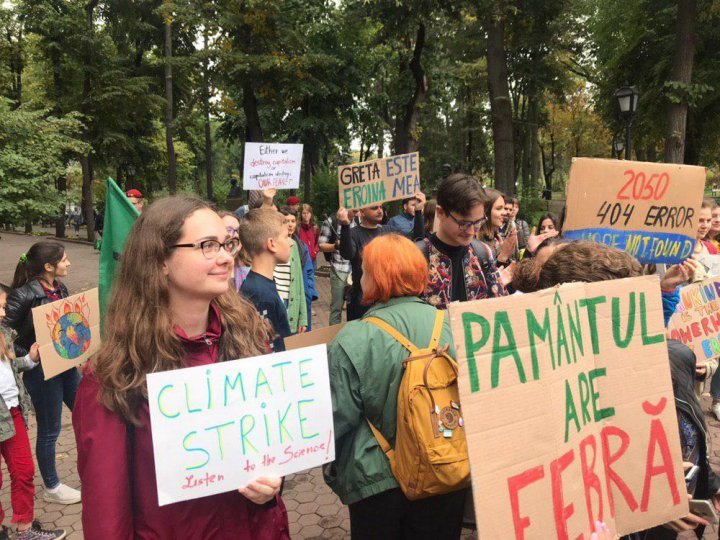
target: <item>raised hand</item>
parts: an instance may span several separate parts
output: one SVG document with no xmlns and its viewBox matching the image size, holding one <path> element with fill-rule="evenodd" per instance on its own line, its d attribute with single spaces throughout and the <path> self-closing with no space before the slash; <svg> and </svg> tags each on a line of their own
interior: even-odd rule
<svg viewBox="0 0 720 540">
<path fill-rule="evenodd" d="M 347 208 L 341 207 L 338 210 L 337 215 L 337 219 L 339 224 L 344 225 L 348 225 L 350 224 L 350 220 Z"/>
<path fill-rule="evenodd" d="M 516 229 L 511 232 L 508 235 L 501 243 L 498 253 L 497 257 L 499 262 L 503 263 L 509 260 L 513 255 L 515 251 L 517 244 L 517 231 Z"/>
<path fill-rule="evenodd" d="M 681 264 L 677 264 L 669 267 L 666 271 L 660 283 L 662 290 L 671 291 L 683 284 L 694 280 L 699 264 L 695 259 L 690 258 L 685 260 Z"/>
<path fill-rule="evenodd" d="M 536 234 L 536 227 L 533 228 L 527 242 L 526 248 L 530 253 L 534 254 L 540 244 L 549 238 L 556 237 L 560 232 L 556 230 L 549 231 L 541 234 Z"/>
<path fill-rule="evenodd" d="M 424 207 L 426 203 L 426 197 L 424 193 L 420 191 L 418 191 L 415 195 L 416 200 L 417 198 L 416 211 L 423 211 Z"/>
</svg>

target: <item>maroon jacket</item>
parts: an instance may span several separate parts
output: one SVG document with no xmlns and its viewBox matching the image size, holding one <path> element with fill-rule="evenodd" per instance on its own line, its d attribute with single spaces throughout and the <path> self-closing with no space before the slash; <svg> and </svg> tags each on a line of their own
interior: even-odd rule
<svg viewBox="0 0 720 540">
<path fill-rule="evenodd" d="M 82 483 L 82 521 L 85 537 L 90 539 L 119 540 L 147 539 L 158 540 L 173 540 L 181 538 L 198 538 L 256 540 L 289 540 L 289 530 L 287 513 L 280 497 L 264 505 L 256 505 L 235 491 L 158 507 L 153 448 L 148 404 L 143 402 L 138 415 L 144 427 L 129 428 L 123 418 L 111 412 L 98 402 L 99 383 L 91 371 L 87 369 L 77 393 L 73 414 L 73 420 L 78 452 L 78 470 Z M 216 363 L 218 358 L 218 342 L 222 332 L 219 316 L 213 306 L 207 333 L 190 339 L 178 328 L 178 333 L 186 349 L 185 367 Z"/>
<path fill-rule="evenodd" d="M 301 223 L 298 228 L 297 233 L 298 237 L 303 241 L 307 247 L 312 260 L 315 261 L 319 250 L 319 246 L 318 242 L 319 236 L 319 229 L 315 224 L 308 225 Z"/>
</svg>

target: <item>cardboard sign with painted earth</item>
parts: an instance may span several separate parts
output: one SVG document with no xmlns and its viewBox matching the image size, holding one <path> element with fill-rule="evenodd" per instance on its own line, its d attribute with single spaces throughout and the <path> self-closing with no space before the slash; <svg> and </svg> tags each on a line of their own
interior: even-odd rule
<svg viewBox="0 0 720 540">
<path fill-rule="evenodd" d="M 34 308 L 32 312 L 37 341 L 40 347 L 40 353 L 43 371 L 46 379 L 73 368 L 83 363 L 98 350 L 101 343 L 99 323 L 98 289 L 97 288 Z"/>
<path fill-rule="evenodd" d="M 52 335 L 52 341 L 56 351 L 63 359 L 76 359 L 89 349 L 92 341 L 92 334 L 90 328 L 89 322 L 81 312 L 72 312 L 72 311 L 61 316 L 53 326 Z"/>
</svg>

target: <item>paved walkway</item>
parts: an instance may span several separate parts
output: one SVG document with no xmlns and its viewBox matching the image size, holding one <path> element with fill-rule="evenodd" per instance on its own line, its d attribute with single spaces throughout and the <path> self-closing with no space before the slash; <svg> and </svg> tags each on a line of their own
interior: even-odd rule
<svg viewBox="0 0 720 540">
<path fill-rule="evenodd" d="M 321 469 L 317 468 L 306 472 L 287 477 L 283 497 L 288 510 L 292 538 L 305 539 L 349 538 L 349 517 L 347 509 L 329 489 L 323 481 Z M 36 517 L 47 527 L 64 527 L 68 532 L 68 540 L 78 540 L 83 538 L 81 520 L 81 505 L 65 506 L 45 503 L 42 499 L 42 484 L 36 465 Z M 98 252 L 88 245 L 68 242 L 65 246 L 72 265 L 68 276 L 64 281 L 72 293 L 97 286 Z M 80 488 L 76 465 L 77 456 L 72 428 L 70 413 L 66 410 L 63 416 L 62 431 L 58 445 L 57 463 L 59 475 L 62 481 L 75 488 Z M 37 239 L 28 236 L 9 234 L 0 231 L 0 283 L 9 284 L 18 258 Z M 318 277 L 317 284 L 320 299 L 312 305 L 317 315 L 313 317 L 314 329 L 327 326 L 330 292 L 328 278 Z M 716 470 L 720 470 L 720 423 L 711 416 L 706 414 L 711 444 L 711 461 Z M 6 511 L 10 509 L 8 472 L 3 461 L 1 470 L 4 481 L 0 494 L 0 502 Z M 30 428 L 31 445 L 34 449 L 35 433 L 35 421 L 31 415 Z M 705 539 L 718 538 L 718 531 L 714 529 L 706 533 Z M 709 398 L 705 398 L 705 409 L 709 410 Z M 472 537 L 471 533 L 467 530 L 464 537 Z M 696 538 L 693 534 L 682 539 Z"/>
</svg>

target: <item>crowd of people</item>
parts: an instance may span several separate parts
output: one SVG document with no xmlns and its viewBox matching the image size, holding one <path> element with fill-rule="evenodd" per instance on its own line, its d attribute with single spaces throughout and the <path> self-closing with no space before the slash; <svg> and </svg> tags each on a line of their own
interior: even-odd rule
<svg viewBox="0 0 720 540">
<path fill-rule="evenodd" d="M 282 478 L 261 477 L 236 491 L 162 506 L 158 502 L 146 378 L 151 373 L 282 351 L 286 337 L 311 330 L 318 254 L 322 253 L 330 271 L 329 325 L 340 324 L 344 310 L 348 321 L 327 347 L 335 434 L 336 460 L 324 467 L 325 481 L 348 508 L 353 539 L 402 538 L 457 539 L 473 517 L 466 509 L 471 496 L 467 467 L 455 467 L 453 485 L 417 498 L 399 477 L 398 439 L 402 388 L 408 356 L 427 349 L 454 365 L 455 351 L 446 310 L 449 304 L 531 292 L 571 281 L 595 282 L 637 276 L 653 271 L 622 251 L 596 243 L 562 240 L 562 218 L 546 212 L 533 227 L 520 218 L 520 200 L 483 186 L 472 176 L 454 173 L 441 181 L 431 201 L 422 192 L 401 201 L 402 211 L 389 219 L 381 204 L 355 210 L 341 209 L 318 225 L 312 207 L 293 196 L 278 206 L 276 190 L 250 193 L 249 203 L 232 212 L 219 212 L 196 197 L 166 197 L 143 208 L 128 237 L 106 315 L 104 342 L 82 371 L 72 369 L 45 381 L 30 309 L 69 296 L 62 280 L 71 267 L 62 244 L 46 241 L 36 243 L 20 259 L 11 288 L 0 295 L 4 332 L 0 337 L 0 448 L 11 472 L 12 518 L 21 539 L 64 538 L 64 531 L 47 531 L 33 518 L 33 461 L 27 434 L 27 417 L 31 401 L 39 424 L 35 452 L 43 482 L 45 500 L 61 504 L 82 503 L 84 536 L 90 539 L 289 538 L 289 524 L 281 494 Z M 720 481 L 709 465 L 707 431 L 695 388 L 697 380 L 712 377 L 713 412 L 720 418 L 720 371 L 711 364 L 697 366 L 694 353 L 682 343 L 668 339 L 668 353 L 684 460 L 701 471 L 689 491 L 692 498 L 709 500 L 720 512 Z M 72 410 L 82 494 L 60 482 L 54 463 L 63 404 Z M 693 258 L 665 270 L 660 281 L 666 323 L 679 300 L 678 287 L 695 280 L 700 266 Z M 699 213 L 696 255 L 717 253 L 720 236 L 720 208 L 706 200 Z M 633 535 L 638 539 L 669 539 L 688 529 L 700 535 L 708 521 L 691 513 L 682 519 Z M 464 447 L 461 425 L 450 420 L 441 428 L 459 465 Z M 598 523 L 590 538 L 611 538 L 606 525 Z M 463 403 L 449 401 L 458 411 Z"/>
</svg>

